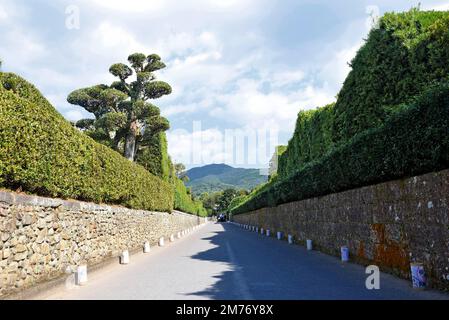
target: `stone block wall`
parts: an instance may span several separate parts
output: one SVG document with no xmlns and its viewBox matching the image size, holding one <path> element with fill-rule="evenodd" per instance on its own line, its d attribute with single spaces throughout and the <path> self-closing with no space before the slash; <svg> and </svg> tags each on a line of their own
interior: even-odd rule
<svg viewBox="0 0 449 320">
<path fill-rule="evenodd" d="M 40 283 L 60 277 L 66 273 L 67 268 L 74 270 L 77 265 L 86 263 L 92 266 L 118 256 L 121 250 L 126 249 L 133 251 L 142 249 L 144 242 L 148 241 L 154 246 L 160 237 L 166 237 L 204 222 L 203 218 L 178 212 L 170 213 L 151 212 L 127 209 L 127 208 L 72 201 L 45 198 L 0 191 L 0 298 Z"/>
<path fill-rule="evenodd" d="M 423 262 L 431 287 L 449 291 L 449 170 L 427 174 L 417 177 L 389 182 L 307 200 L 289 203 L 273 208 L 266 208 L 233 217 L 235 222 L 257 226 L 272 230 L 273 235 L 278 231 L 293 235 L 298 243 L 304 244 L 307 239 L 312 239 L 315 248 L 329 254 L 339 256 L 341 246 L 348 245 L 352 260 L 362 264 L 375 264 L 383 270 L 405 278 L 410 278 L 410 262 Z"/>
</svg>

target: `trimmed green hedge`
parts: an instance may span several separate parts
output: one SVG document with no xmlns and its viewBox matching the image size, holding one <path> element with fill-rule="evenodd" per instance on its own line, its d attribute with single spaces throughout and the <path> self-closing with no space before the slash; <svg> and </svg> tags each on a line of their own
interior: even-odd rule
<svg viewBox="0 0 449 320">
<path fill-rule="evenodd" d="M 239 214 L 265 207 L 273 207 L 280 204 L 324 195 L 387 181 L 441 170 L 449 167 L 449 84 L 442 84 L 428 90 L 408 106 L 401 106 L 400 111 L 391 116 L 385 124 L 377 128 L 371 129 L 357 135 L 348 142 L 332 150 L 319 160 L 310 163 L 286 179 L 278 181 L 261 188 L 259 192 L 250 196 L 248 201 L 233 210 L 232 214 Z"/>
<path fill-rule="evenodd" d="M 380 27 L 371 31 L 366 43 L 358 52 L 352 63 L 352 69 L 345 81 L 334 108 L 333 141 L 337 143 L 345 143 L 356 134 L 383 124 L 388 117 L 390 109 L 400 104 L 408 102 L 412 98 L 422 93 L 432 84 L 449 80 L 449 12 L 423 11 L 413 9 L 404 13 L 389 13 L 380 19 Z"/>
<path fill-rule="evenodd" d="M 177 178 L 175 178 L 174 181 L 175 196 L 175 200 L 174 205 L 175 209 L 188 213 L 198 215 L 205 218 L 208 214 L 201 201 L 196 201 L 192 200 L 192 196 L 188 192 L 184 182 Z"/>
<path fill-rule="evenodd" d="M 151 142 L 149 146 L 144 148 L 138 152 L 136 158 L 136 162 L 142 166 L 154 175 L 159 177 L 168 182 L 170 179 L 170 170 L 171 163 L 168 155 L 168 151 L 167 140 L 165 132 L 162 132 L 157 134 L 151 138 Z"/>
<path fill-rule="evenodd" d="M 13 74 L 0 73 L 0 186 L 11 189 L 20 188 L 24 191 L 44 196 L 69 198 L 100 203 L 118 204 L 137 209 L 168 211 L 173 209 L 174 195 L 172 186 L 151 174 L 142 167 L 130 162 L 114 151 L 96 142 L 77 130 L 58 113 L 33 85 Z"/>
<path fill-rule="evenodd" d="M 303 111 L 299 113 L 293 138 L 289 142 L 288 147 L 279 158 L 278 172 L 279 178 L 284 178 L 308 163 L 321 157 L 327 152 L 332 145 L 332 134 L 333 112 L 334 103 L 315 110 Z"/>
</svg>

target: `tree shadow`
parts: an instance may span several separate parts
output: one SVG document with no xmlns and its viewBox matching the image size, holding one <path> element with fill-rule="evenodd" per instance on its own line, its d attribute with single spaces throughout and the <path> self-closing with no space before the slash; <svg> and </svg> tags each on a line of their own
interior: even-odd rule
<svg viewBox="0 0 449 320">
<path fill-rule="evenodd" d="M 363 266 L 350 263 L 341 263 L 338 258 L 330 256 L 317 252 L 308 252 L 304 247 L 295 245 L 288 245 L 286 241 L 279 241 L 253 232 L 243 231 L 232 224 L 221 224 L 223 231 L 214 231 L 212 235 L 201 239 L 210 243 L 215 247 L 190 257 L 202 261 L 223 263 L 228 270 L 214 276 L 215 283 L 211 286 L 200 291 L 185 294 L 215 300 L 374 300 L 439 298 L 430 294 L 423 294 L 412 290 L 407 282 L 385 274 L 381 274 L 381 290 L 367 290 L 365 283 L 367 275 Z"/>
</svg>

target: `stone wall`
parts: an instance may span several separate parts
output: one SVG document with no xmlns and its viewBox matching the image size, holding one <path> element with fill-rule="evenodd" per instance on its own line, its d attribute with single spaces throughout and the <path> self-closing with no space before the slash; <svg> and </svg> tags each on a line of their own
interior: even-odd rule
<svg viewBox="0 0 449 320">
<path fill-rule="evenodd" d="M 92 266 L 118 256 L 122 249 L 140 250 L 146 240 L 155 245 L 160 237 L 166 237 L 204 222 L 204 219 L 178 212 L 172 214 L 132 210 L 121 207 L 45 198 L 0 191 L 0 298 L 6 295 L 61 276 L 69 269 L 74 270 L 77 265 L 86 263 Z"/>
<path fill-rule="evenodd" d="M 315 248 L 329 254 L 340 255 L 340 249 L 344 244 L 349 247 L 353 262 L 378 265 L 383 270 L 405 278 L 410 278 L 410 262 L 423 262 L 431 285 L 430 286 L 449 291 L 449 170 L 408 179 L 389 182 L 312 199 L 281 205 L 275 208 L 266 208 L 245 214 L 236 216 L 232 219 L 237 222 L 261 227 L 271 230 L 273 235 L 278 231 L 293 235 L 298 243 L 304 244 L 306 239 L 312 239 Z"/>
</svg>

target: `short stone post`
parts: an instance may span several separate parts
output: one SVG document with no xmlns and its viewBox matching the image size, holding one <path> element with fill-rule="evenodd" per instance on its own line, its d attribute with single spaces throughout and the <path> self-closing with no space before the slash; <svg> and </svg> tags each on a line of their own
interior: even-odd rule
<svg viewBox="0 0 449 320">
<path fill-rule="evenodd" d="M 288 242 L 289 244 L 293 244 L 293 236 L 289 234 L 288 237 Z"/>
<path fill-rule="evenodd" d="M 277 238 L 278 240 L 282 240 L 283 236 L 282 232 L 277 232 Z"/>
<path fill-rule="evenodd" d="M 76 271 L 75 274 L 75 284 L 79 286 L 83 286 L 84 285 L 88 282 L 87 271 L 87 266 L 85 265 L 81 265 L 83 266 L 78 266 Z"/>
<path fill-rule="evenodd" d="M 270 232 L 269 228 L 266 232 L 266 236 L 269 237 L 270 237 Z"/>
<path fill-rule="evenodd" d="M 125 265 L 129 264 L 129 260 L 130 260 L 129 256 L 129 252 L 128 250 L 124 250 L 121 255 L 120 258 L 120 264 Z"/>
<path fill-rule="evenodd" d="M 341 261 L 344 262 L 348 262 L 349 260 L 349 248 L 347 246 L 343 246 L 342 248 L 341 246 Z"/>
<path fill-rule="evenodd" d="M 170 238 L 170 242 L 174 242 L 175 240 L 175 239 L 174 235 L 171 235 Z"/>
<path fill-rule="evenodd" d="M 149 242 L 145 242 L 144 245 L 144 253 L 150 253 L 151 249 L 150 244 Z"/>
<path fill-rule="evenodd" d="M 411 268 L 412 284 L 414 289 L 421 289 L 421 290 L 426 288 L 427 284 L 426 273 L 425 275 L 424 265 L 421 263 L 413 263 L 411 264 Z"/>
<path fill-rule="evenodd" d="M 307 249 L 308 251 L 312 251 L 313 249 L 313 241 L 309 239 L 306 241 L 307 245 Z"/>
<path fill-rule="evenodd" d="M 165 245 L 165 241 L 164 237 L 161 237 L 159 240 L 159 245 L 160 247 L 164 247 Z"/>
</svg>

